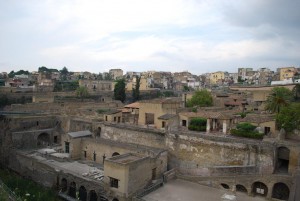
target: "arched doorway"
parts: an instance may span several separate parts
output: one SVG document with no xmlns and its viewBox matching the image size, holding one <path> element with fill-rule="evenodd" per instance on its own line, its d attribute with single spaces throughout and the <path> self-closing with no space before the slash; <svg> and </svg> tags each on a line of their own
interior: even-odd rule
<svg viewBox="0 0 300 201">
<path fill-rule="evenodd" d="M 221 186 L 225 189 L 229 189 L 230 188 L 228 184 L 222 183 L 221 182 Z"/>
<path fill-rule="evenodd" d="M 114 152 L 112 155 L 112 157 L 120 155 L 118 152 Z"/>
<path fill-rule="evenodd" d="M 274 198 L 282 200 L 288 200 L 289 198 L 290 191 L 287 185 L 283 183 L 279 182 L 280 183 L 276 183 L 273 188 L 272 194 L 272 198 Z"/>
<path fill-rule="evenodd" d="M 95 191 L 96 190 L 91 190 L 89 194 L 90 200 L 91 201 L 97 201 L 98 197 Z"/>
<path fill-rule="evenodd" d="M 111 201 L 120 201 L 116 198 L 115 198 Z"/>
<path fill-rule="evenodd" d="M 275 172 L 278 173 L 288 173 L 289 164 L 289 160 L 290 150 L 288 148 L 284 147 L 279 147 L 277 150 L 277 159 L 276 168 Z"/>
<path fill-rule="evenodd" d="M 79 200 L 84 201 L 88 200 L 87 199 L 87 192 L 85 187 L 83 186 L 82 185 L 79 189 Z"/>
<path fill-rule="evenodd" d="M 252 193 L 255 195 L 265 196 L 263 197 L 267 196 L 268 190 L 267 186 L 264 183 L 260 182 L 255 182 L 254 184 L 253 182 L 252 189 Z"/>
<path fill-rule="evenodd" d="M 67 179 L 63 178 L 61 181 L 61 188 L 62 192 L 66 192 L 67 190 Z"/>
<path fill-rule="evenodd" d="M 68 195 L 74 198 L 76 198 L 76 183 L 75 182 L 71 182 L 70 185 Z"/>
<path fill-rule="evenodd" d="M 47 133 L 42 133 L 38 135 L 37 140 L 37 145 L 38 147 L 42 147 L 49 146 L 50 144 L 50 135 Z"/>
<path fill-rule="evenodd" d="M 242 186 L 244 185 L 237 184 L 236 187 L 236 191 L 240 192 L 247 193 L 247 191 L 246 187 Z"/>
</svg>

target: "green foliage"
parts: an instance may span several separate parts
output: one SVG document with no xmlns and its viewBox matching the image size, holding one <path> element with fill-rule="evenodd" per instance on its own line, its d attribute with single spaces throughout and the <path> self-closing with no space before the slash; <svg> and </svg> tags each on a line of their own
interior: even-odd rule
<svg viewBox="0 0 300 201">
<path fill-rule="evenodd" d="M 97 112 L 98 114 L 102 114 L 109 111 L 111 109 L 98 109 Z"/>
<path fill-rule="evenodd" d="M 271 93 L 268 97 L 266 103 L 266 109 L 272 112 L 276 112 L 278 113 L 282 107 L 288 106 L 288 105 L 292 98 L 292 91 L 284 87 L 274 87 L 271 92 Z"/>
<path fill-rule="evenodd" d="M 77 81 L 56 81 L 54 87 L 54 92 L 65 91 L 75 91 L 79 86 L 79 82 Z"/>
<path fill-rule="evenodd" d="M 247 132 L 235 129 L 231 129 L 230 131 L 232 135 L 240 137 L 252 138 L 255 139 L 262 139 L 264 134 L 262 133 L 260 133 L 256 131 L 251 131 Z"/>
<path fill-rule="evenodd" d="M 16 75 L 23 75 L 21 74 L 29 75 L 30 74 L 29 71 L 20 70 L 16 72 L 12 71 L 7 75 L 9 76 L 7 77 L 12 78 Z"/>
<path fill-rule="evenodd" d="M 136 77 L 136 84 L 135 88 L 132 89 L 133 102 L 134 101 L 136 101 L 140 99 L 140 89 L 139 91 L 140 85 L 140 81 L 141 77 L 137 76 Z"/>
<path fill-rule="evenodd" d="M 67 80 L 67 76 L 69 73 L 68 69 L 65 67 L 64 66 L 62 70 L 60 70 L 61 78 L 61 80 Z"/>
<path fill-rule="evenodd" d="M 85 86 L 81 86 L 77 88 L 76 91 L 76 96 L 81 98 L 81 101 L 83 101 L 83 99 L 89 96 L 89 93 L 86 87 Z"/>
<path fill-rule="evenodd" d="M 241 123 L 236 126 L 237 129 L 231 129 L 230 131 L 232 135 L 242 137 L 258 139 L 262 139 L 264 134 L 254 130 L 257 129 L 255 128 L 257 127 L 247 122 L 244 123 Z"/>
<path fill-rule="evenodd" d="M 56 72 L 60 72 L 56 69 L 49 69 L 51 68 L 48 69 L 47 67 L 43 66 L 38 68 L 38 72 L 45 72 L 49 73 Z"/>
<path fill-rule="evenodd" d="M 185 92 L 190 91 L 190 88 L 188 86 L 184 85 L 183 88 L 184 93 Z"/>
<path fill-rule="evenodd" d="M 206 129 L 207 119 L 203 118 L 195 118 L 191 119 L 189 126 L 188 125 L 189 130 L 200 131 L 206 131 Z"/>
<path fill-rule="evenodd" d="M 109 80 L 107 81 L 113 80 L 113 78 L 111 74 L 110 73 L 106 73 L 104 77 L 104 80 Z"/>
<path fill-rule="evenodd" d="M 211 93 L 204 89 L 202 90 L 196 91 L 192 98 L 187 101 L 187 107 L 199 106 L 202 107 L 211 106 L 213 105 L 213 101 Z"/>
<path fill-rule="evenodd" d="M 21 197 L 22 200 L 39 201 L 41 200 L 46 201 L 59 201 L 59 200 L 55 194 L 55 192 L 50 189 L 45 188 L 37 184 L 30 180 L 21 178 L 21 177 L 13 173 L 6 170 L 0 170 L 0 176 L 2 180 L 17 196 Z"/>
<path fill-rule="evenodd" d="M 114 89 L 114 99 L 117 100 L 121 100 L 119 101 L 124 102 L 126 100 L 125 85 L 125 81 L 124 79 L 120 79 L 119 81 L 118 79 Z"/>
<path fill-rule="evenodd" d="M 292 91 L 294 98 L 296 101 L 299 99 L 300 93 L 300 84 L 296 84 Z"/>
<path fill-rule="evenodd" d="M 296 129 L 299 130 L 300 130 L 300 103 L 294 103 L 290 105 L 281 109 L 281 111 L 277 114 L 276 118 L 276 122 L 279 128 L 284 128 L 286 132 L 291 132 Z"/>
<path fill-rule="evenodd" d="M 255 131 L 253 130 L 257 127 L 251 124 L 252 123 L 245 122 L 243 123 L 241 123 L 236 126 L 237 129 L 240 130 L 248 132 L 249 131 Z"/>
</svg>

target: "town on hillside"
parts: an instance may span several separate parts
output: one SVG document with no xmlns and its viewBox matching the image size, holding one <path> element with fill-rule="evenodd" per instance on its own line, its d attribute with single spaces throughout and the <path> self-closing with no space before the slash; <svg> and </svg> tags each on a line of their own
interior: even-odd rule
<svg viewBox="0 0 300 201">
<path fill-rule="evenodd" d="M 151 201 L 178 200 L 193 201 L 211 200 L 234 201 L 277 200 L 300 201 L 300 68 L 292 67 L 283 67 L 273 71 L 268 68 L 238 68 L 236 72 L 230 73 L 221 71 L 199 75 L 194 75 L 188 71 L 176 72 L 149 71 L 145 72 L 125 72 L 117 68 L 97 74 L 88 72 L 71 72 L 65 67 L 60 70 L 41 66 L 34 73 L 23 70 L 0 73 L 0 168 L 14 173 L 52 190 L 56 197 L 63 200 L 100 201 Z M 0 199 L 4 190 L 12 200 L 36 200 L 37 198 L 24 187 L 16 186 L 21 182 L 11 182 L 1 175 Z"/>
</svg>

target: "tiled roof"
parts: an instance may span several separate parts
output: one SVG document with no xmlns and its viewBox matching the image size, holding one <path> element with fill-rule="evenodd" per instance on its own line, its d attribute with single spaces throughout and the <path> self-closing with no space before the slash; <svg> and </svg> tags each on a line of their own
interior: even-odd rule
<svg viewBox="0 0 300 201">
<path fill-rule="evenodd" d="M 139 107 L 139 102 L 135 102 L 124 106 L 124 108 L 139 108 L 140 106 Z"/>
<path fill-rule="evenodd" d="M 157 118 L 163 120 L 168 120 L 173 118 L 177 116 L 176 114 L 167 114 L 169 113 L 163 115 Z"/>
<path fill-rule="evenodd" d="M 258 114 L 247 114 L 247 116 L 239 121 L 243 122 L 258 123 L 268 122 L 271 121 L 275 121 L 275 117 L 274 115 Z"/>
<path fill-rule="evenodd" d="M 201 117 L 205 118 L 222 119 L 231 119 L 232 117 L 233 116 L 229 114 L 225 114 L 225 112 L 220 112 L 204 111 L 200 111 L 196 112 L 188 112 L 180 113 L 181 115 L 189 117 Z"/>
</svg>

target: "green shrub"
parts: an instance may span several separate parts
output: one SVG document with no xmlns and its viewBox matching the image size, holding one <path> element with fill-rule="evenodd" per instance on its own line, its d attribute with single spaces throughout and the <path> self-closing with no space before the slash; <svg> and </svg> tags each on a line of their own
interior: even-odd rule
<svg viewBox="0 0 300 201">
<path fill-rule="evenodd" d="M 98 109 L 97 112 L 98 114 L 102 114 L 110 110 L 108 109 Z"/>
<path fill-rule="evenodd" d="M 188 125 L 189 130 L 200 131 L 206 131 L 206 125 L 207 119 L 203 118 L 195 118 L 191 119 L 191 121 L 189 127 Z"/>
<path fill-rule="evenodd" d="M 244 122 L 246 123 L 241 123 L 236 126 L 236 128 L 239 130 L 248 131 L 252 131 L 257 127 L 251 124 L 252 123 Z"/>
<path fill-rule="evenodd" d="M 260 133 L 256 131 L 251 131 L 247 132 L 240 130 L 235 129 L 231 129 L 230 131 L 232 135 L 242 137 L 257 139 L 262 139 L 264 134 L 262 133 Z"/>
</svg>

